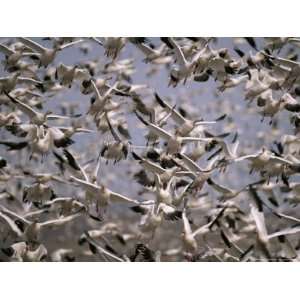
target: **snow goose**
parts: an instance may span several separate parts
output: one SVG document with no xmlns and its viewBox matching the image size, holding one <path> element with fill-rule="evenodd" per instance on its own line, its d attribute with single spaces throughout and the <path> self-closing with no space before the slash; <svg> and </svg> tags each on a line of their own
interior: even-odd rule
<svg viewBox="0 0 300 300">
<path fill-rule="evenodd" d="M 74 182 L 78 184 L 86 191 L 93 195 L 94 200 L 96 203 L 96 207 L 98 212 L 100 212 L 100 208 L 105 210 L 110 202 L 132 203 L 138 204 L 139 202 L 136 200 L 132 199 L 120 194 L 113 192 L 109 189 L 103 185 L 99 185 L 88 182 L 75 177 L 71 176 L 71 178 Z"/>
<path fill-rule="evenodd" d="M 48 119 L 69 119 L 69 117 L 57 115 L 54 115 L 52 112 L 48 111 L 45 113 L 41 113 L 36 111 L 28 105 L 13 97 L 10 94 L 6 93 L 6 94 L 9 98 L 23 113 L 27 115 L 30 120 L 31 123 L 39 126 L 44 124 Z"/>
<path fill-rule="evenodd" d="M 15 72 L 15 73 L 9 76 L 0 78 L 0 93 L 5 93 L 7 96 L 7 93 L 11 92 L 16 86 L 18 84 L 22 84 L 33 85 L 39 88 L 41 88 L 43 87 L 43 83 L 42 82 L 32 78 L 28 77 L 22 77 L 20 76 L 20 72 Z"/>
<path fill-rule="evenodd" d="M 145 125 L 146 125 L 149 130 L 163 139 L 167 142 L 167 153 L 170 154 L 175 154 L 181 151 L 182 145 L 189 142 L 200 141 L 204 142 L 211 141 L 211 138 L 188 137 L 186 137 L 178 136 L 177 134 L 173 135 L 161 128 L 156 125 L 145 120 L 140 116 L 136 113 L 136 114 L 141 122 Z"/>
<path fill-rule="evenodd" d="M 114 129 L 111 124 L 108 116 L 105 112 L 105 117 L 111 133 L 115 141 L 115 142 L 105 144 L 101 151 L 101 156 L 107 158 L 105 159 L 110 159 L 115 161 L 115 163 L 121 160 L 122 159 L 126 159 L 128 154 L 128 152 L 129 142 L 123 142 L 122 140 Z"/>
<path fill-rule="evenodd" d="M 187 136 L 196 126 L 205 125 L 209 125 L 217 123 L 216 121 L 212 121 L 194 120 L 196 121 L 189 120 L 182 116 L 175 108 L 176 107 L 171 107 L 168 103 L 161 99 L 157 93 L 155 93 L 155 98 L 158 103 L 170 116 L 179 126 L 176 130 L 176 133 L 181 136 Z"/>
<path fill-rule="evenodd" d="M 200 227 L 193 232 L 190 225 L 190 221 L 188 219 L 186 215 L 186 209 L 185 207 L 182 213 L 182 217 L 184 230 L 182 236 L 183 241 L 185 249 L 189 252 L 194 252 L 197 250 L 198 246 L 197 242 L 195 238 L 198 235 L 203 236 L 210 232 L 213 226 L 217 222 L 219 218 L 221 218 L 226 208 L 227 207 L 225 207 L 220 210 L 219 211 L 215 217 L 208 223 Z"/>
<path fill-rule="evenodd" d="M 250 162 L 250 172 L 255 171 L 260 171 L 264 169 L 268 163 L 278 163 L 285 164 L 291 166 L 295 164 L 291 161 L 286 159 L 279 156 L 274 155 L 273 153 L 264 147 L 262 149 L 257 152 L 258 153 L 238 157 L 233 160 L 235 162 L 239 162 L 245 160 L 249 160 Z"/>
<path fill-rule="evenodd" d="M 191 60 L 192 61 L 187 61 L 182 50 L 178 44 L 177 44 L 173 38 L 166 38 L 166 39 L 173 50 L 174 50 L 177 63 L 178 63 L 178 67 L 174 67 L 171 71 L 170 77 L 171 77 L 169 85 L 171 85 L 175 86 L 182 80 L 184 80 L 184 84 L 190 75 L 191 76 L 195 70 L 197 66 L 196 66 L 200 57 L 207 51 L 207 42 L 206 44 L 203 48 L 196 53 Z"/>
<path fill-rule="evenodd" d="M 23 47 L 19 49 L 13 49 L 13 47 L 9 47 L 3 44 L 0 44 L 0 52 L 4 54 L 6 58 L 5 65 L 5 69 L 7 69 L 11 67 L 14 67 L 22 57 L 29 56 L 33 54 L 34 53 L 27 52 L 23 52 L 24 49 L 25 51 L 25 47 Z"/>
<path fill-rule="evenodd" d="M 46 67 L 53 62 L 56 56 L 57 52 L 74 45 L 79 43 L 83 41 L 84 40 L 78 40 L 65 44 L 61 45 L 57 45 L 53 48 L 47 48 L 32 40 L 27 38 L 24 38 L 20 37 L 22 38 L 18 38 L 24 45 L 32 50 L 38 57 L 40 61 L 40 65 Z"/>
<path fill-rule="evenodd" d="M 79 68 L 77 65 L 73 66 L 68 66 L 61 63 L 56 69 L 56 76 L 58 80 L 59 78 L 61 86 L 66 86 L 70 88 L 71 88 L 73 81 L 78 79 L 79 80 L 84 80 L 89 78 L 89 74 L 87 70 Z"/>
</svg>

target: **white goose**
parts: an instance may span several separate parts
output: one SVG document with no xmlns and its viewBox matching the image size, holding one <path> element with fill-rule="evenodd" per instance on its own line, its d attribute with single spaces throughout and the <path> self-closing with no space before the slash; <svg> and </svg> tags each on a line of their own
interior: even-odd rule
<svg viewBox="0 0 300 300">
<path fill-rule="evenodd" d="M 44 124 L 48 119 L 69 119 L 69 117 L 57 115 L 54 115 L 52 112 L 48 111 L 45 113 L 41 113 L 36 111 L 28 105 L 13 97 L 10 94 L 6 93 L 6 94 L 9 98 L 23 113 L 27 115 L 30 120 L 31 123 L 39 126 Z"/>
<path fill-rule="evenodd" d="M 150 62 L 154 64 L 166 64 L 171 62 L 172 58 L 171 56 L 164 56 L 164 53 L 166 49 L 165 44 L 161 44 L 158 48 L 153 48 L 148 45 L 149 44 L 141 43 L 135 43 L 134 45 L 140 50 L 142 51 L 146 58 L 145 57 L 145 62 Z"/>
<path fill-rule="evenodd" d="M 40 238 L 41 232 L 43 229 L 49 227 L 62 226 L 77 218 L 82 215 L 82 212 L 77 213 L 66 217 L 61 217 L 56 219 L 48 220 L 44 222 L 34 222 L 30 221 L 7 209 L 2 206 L 1 208 L 2 212 L 0 210 L 0 218 L 4 219 L 6 222 L 17 236 L 23 239 L 28 242 L 38 242 Z M 22 223 L 22 230 L 18 227 L 14 221 L 7 215 L 10 215 L 18 220 Z"/>
<path fill-rule="evenodd" d="M 94 200 L 96 203 L 96 207 L 99 212 L 101 208 L 105 210 L 110 202 L 133 203 L 138 204 L 140 203 L 136 200 L 132 199 L 120 194 L 113 192 L 109 189 L 103 185 L 99 185 L 88 182 L 75 177 L 71 176 L 71 179 L 75 181 L 74 182 L 78 184 L 86 191 L 90 193 L 94 196 Z"/>
<path fill-rule="evenodd" d="M 142 118 L 142 117 L 137 114 L 136 114 L 142 123 L 147 126 L 148 129 L 152 132 L 166 141 L 167 141 L 167 152 L 168 154 L 172 154 L 179 153 L 181 150 L 183 144 L 186 143 L 190 142 L 199 141 L 206 142 L 211 141 L 211 138 L 188 137 L 186 137 L 178 136 L 177 134 L 173 135 L 161 128 L 152 123 L 148 122 Z"/>
<path fill-rule="evenodd" d="M 96 98 L 94 102 L 91 105 L 88 111 L 91 115 L 96 115 L 100 114 L 105 111 L 105 107 L 106 105 L 110 99 L 112 94 L 116 89 L 118 84 L 117 82 L 112 86 L 111 86 L 107 89 L 103 95 L 101 94 L 99 89 L 96 84 L 92 79 L 91 82 L 91 83 L 96 96 Z"/>
<path fill-rule="evenodd" d="M 79 68 L 77 65 L 73 66 L 64 65 L 62 62 L 56 69 L 56 76 L 58 80 L 59 78 L 61 86 L 68 86 L 70 89 L 74 80 L 84 80 L 89 78 L 90 76 L 87 70 Z"/>
<path fill-rule="evenodd" d="M 203 236 L 210 232 L 213 226 L 217 221 L 223 214 L 226 208 L 224 206 L 210 222 L 200 227 L 193 232 L 191 228 L 190 223 L 186 215 L 186 209 L 185 207 L 182 213 L 182 217 L 184 230 L 182 236 L 183 241 L 185 249 L 190 252 L 194 252 L 197 250 L 198 246 L 196 239 L 195 239 L 197 235 Z"/>
<path fill-rule="evenodd" d="M 40 65 L 46 67 L 53 62 L 56 56 L 57 52 L 62 50 L 66 48 L 82 42 L 84 40 L 78 40 L 65 44 L 61 45 L 57 45 L 53 48 L 47 48 L 32 40 L 27 38 L 18 38 L 24 45 L 32 50 L 38 56 L 40 61 Z"/>
<path fill-rule="evenodd" d="M 115 161 L 116 162 L 120 161 L 122 159 L 126 159 L 128 154 L 128 150 L 129 144 L 127 141 L 123 142 L 122 140 L 114 129 L 111 124 L 108 116 L 105 112 L 105 117 L 111 133 L 113 137 L 115 140 L 115 142 L 107 143 L 104 146 L 101 151 L 101 156 L 105 157 L 106 159 L 110 159 Z"/>
<path fill-rule="evenodd" d="M 32 78 L 28 77 L 22 77 L 20 76 L 20 72 L 15 72 L 15 73 L 9 76 L 0 78 L 0 93 L 8 93 L 12 91 L 16 86 L 18 84 L 24 84 L 38 86 L 36 87 L 41 87 L 43 83 L 42 82 Z"/>
<path fill-rule="evenodd" d="M 25 242 L 18 242 L 13 244 L 8 248 L 6 248 L 2 249 L 2 253 L 3 251 L 10 259 L 10 261 L 19 262 L 36 262 L 43 261 L 47 256 L 48 252 L 46 248 L 43 244 L 36 245 L 32 245 Z"/>
<path fill-rule="evenodd" d="M 14 67 L 22 57 L 29 56 L 33 54 L 34 53 L 28 52 L 23 52 L 24 49 L 25 51 L 25 47 L 21 47 L 20 49 L 13 49 L 3 44 L 0 44 L 0 52 L 1 52 L 5 55 L 6 59 L 5 65 L 5 69 L 7 69 L 10 67 Z"/>
<path fill-rule="evenodd" d="M 295 164 L 291 161 L 275 155 L 270 151 L 264 147 L 261 150 L 254 154 L 251 154 L 243 156 L 236 158 L 232 161 L 237 162 L 238 162 L 246 160 L 249 160 L 251 169 L 250 172 L 255 171 L 260 171 L 264 169 L 268 163 L 276 163 L 285 164 L 291 166 Z"/>
<path fill-rule="evenodd" d="M 179 126 L 176 130 L 176 134 L 180 135 L 181 136 L 187 136 L 195 127 L 203 125 L 209 125 L 217 123 L 217 121 L 212 121 L 194 120 L 196 121 L 189 120 L 182 116 L 175 108 L 176 107 L 171 107 L 168 103 L 161 99 L 157 93 L 155 93 L 155 98 L 156 100 L 159 104 L 170 116 Z"/>
<path fill-rule="evenodd" d="M 207 50 L 207 48 L 208 44 L 206 42 L 206 45 L 194 55 L 191 61 L 187 61 L 182 50 L 178 44 L 177 44 L 173 38 L 167 38 L 170 44 L 173 48 L 175 53 L 177 64 L 178 62 L 178 67 L 173 67 L 173 68 L 170 75 L 171 77 L 169 85 L 171 84 L 175 86 L 182 80 L 184 80 L 184 84 L 190 75 L 191 76 L 195 70 L 199 59 Z"/>
</svg>

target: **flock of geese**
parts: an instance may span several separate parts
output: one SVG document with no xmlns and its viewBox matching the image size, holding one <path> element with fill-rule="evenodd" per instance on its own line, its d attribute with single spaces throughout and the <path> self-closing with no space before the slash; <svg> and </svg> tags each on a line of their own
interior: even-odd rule
<svg viewBox="0 0 300 300">
<path fill-rule="evenodd" d="M 1 261 L 215 261 L 298 261 L 300 253 L 300 219 L 298 206 L 300 199 L 300 101 L 300 63 L 298 59 L 300 38 L 246 38 L 224 39 L 229 46 L 220 48 L 218 39 L 193 37 L 179 38 L 114 37 L 110 38 L 3 38 L 0 48 L 3 75 L 0 79 L 0 257 Z M 61 62 L 64 53 L 78 52 L 75 57 L 83 57 L 76 63 L 68 65 Z M 238 127 L 250 114 L 252 118 L 248 128 L 256 129 L 256 137 L 252 140 L 247 135 L 247 128 Z M 206 88 L 217 99 L 201 102 L 197 93 Z M 151 78 L 159 78 L 160 87 L 176 97 L 167 96 L 151 87 Z M 147 69 L 145 83 L 138 73 Z M 234 103 L 229 97 L 237 97 L 240 103 Z M 97 58 L 90 59 L 92 53 L 97 53 Z"/>
</svg>

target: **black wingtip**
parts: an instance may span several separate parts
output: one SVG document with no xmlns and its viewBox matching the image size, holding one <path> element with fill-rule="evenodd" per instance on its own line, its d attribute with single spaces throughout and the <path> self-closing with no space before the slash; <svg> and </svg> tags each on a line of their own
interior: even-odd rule
<svg viewBox="0 0 300 300">
<path fill-rule="evenodd" d="M 11 257 L 13 256 L 14 252 L 13 248 L 11 247 L 7 247 L 9 248 L 2 248 L 1 250 L 6 256 Z"/>
<path fill-rule="evenodd" d="M 54 145 L 58 148 L 62 147 L 63 148 L 67 147 L 75 143 L 75 141 L 68 137 L 63 137 L 63 138 L 56 140 L 54 140 Z"/>
<path fill-rule="evenodd" d="M 240 261 L 244 260 L 247 256 L 247 255 L 251 253 L 254 248 L 254 245 L 250 245 L 240 256 L 239 259 Z"/>
<path fill-rule="evenodd" d="M 234 47 L 234 50 L 242 59 L 245 55 L 245 53 L 240 49 L 236 47 Z"/>
<path fill-rule="evenodd" d="M 10 95 L 7 91 L 4 91 L 4 93 L 9 99 L 15 103 L 17 103 L 16 99 Z"/>
<path fill-rule="evenodd" d="M 210 179 L 212 178 L 208 178 L 207 181 L 207 182 L 209 185 L 213 185 L 215 183 Z"/>
<path fill-rule="evenodd" d="M 94 220 L 98 222 L 103 222 L 103 219 L 100 217 L 95 216 L 91 214 L 89 214 L 89 217 Z"/>
<path fill-rule="evenodd" d="M 133 151 L 132 150 L 132 155 L 135 160 L 141 161 L 142 159 L 140 156 Z"/>
<path fill-rule="evenodd" d="M 229 239 L 226 234 L 225 234 L 223 230 L 220 230 L 220 234 L 223 241 L 228 248 L 231 248 L 232 246 L 232 245 Z"/>
<path fill-rule="evenodd" d="M 226 113 L 222 115 L 215 119 L 216 122 L 224 120 L 227 116 L 227 114 Z"/>
<path fill-rule="evenodd" d="M 163 101 L 157 93 L 155 93 L 155 97 L 156 101 L 159 103 L 160 107 L 161 105 L 164 109 L 166 106 Z"/>
<path fill-rule="evenodd" d="M 252 37 L 244 37 L 245 39 L 251 47 L 257 51 L 258 51 L 256 43 L 254 38 Z"/>
<path fill-rule="evenodd" d="M 7 166 L 7 161 L 5 159 L 1 158 L 0 159 L 0 168 L 3 168 Z"/>
<path fill-rule="evenodd" d="M 137 112 L 138 111 L 134 111 L 134 112 L 137 117 L 144 125 L 148 126 L 150 124 L 140 116 Z"/>
<path fill-rule="evenodd" d="M 70 164 L 70 166 L 74 168 L 76 170 L 80 171 L 80 168 L 77 163 L 72 154 L 66 149 L 64 149 L 63 152 L 67 159 L 69 164 Z"/>
<path fill-rule="evenodd" d="M 160 40 L 167 45 L 170 49 L 174 49 L 173 45 L 171 44 L 168 37 L 160 37 Z"/>
</svg>

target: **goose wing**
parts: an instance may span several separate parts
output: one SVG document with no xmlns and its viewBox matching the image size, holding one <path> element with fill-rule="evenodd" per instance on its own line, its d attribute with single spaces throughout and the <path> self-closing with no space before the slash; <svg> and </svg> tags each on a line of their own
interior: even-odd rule
<svg viewBox="0 0 300 300">
<path fill-rule="evenodd" d="M 0 213 L 0 218 L 2 218 L 8 225 L 12 230 L 12 231 L 16 233 L 16 235 L 20 237 L 23 233 L 21 231 L 12 219 L 6 215 L 1 212 Z"/>
<path fill-rule="evenodd" d="M 278 162 L 287 164 L 291 165 L 295 164 L 294 163 L 288 160 L 278 156 L 272 155 L 270 158 L 270 162 L 278 163 Z"/>
<path fill-rule="evenodd" d="M 49 220 L 42 223 L 40 223 L 41 228 L 42 227 L 53 226 L 60 226 L 65 224 L 73 220 L 82 215 L 81 213 L 78 213 L 76 214 L 65 217 L 62 217 L 57 219 Z"/>
<path fill-rule="evenodd" d="M 300 232 L 300 224 L 295 224 L 297 225 L 278 231 L 273 233 L 269 235 L 268 234 L 268 239 L 272 239 L 272 238 L 286 235 L 295 234 L 299 232 Z"/>
<path fill-rule="evenodd" d="M 249 199 L 251 199 L 250 206 L 250 212 L 257 228 L 258 237 L 262 242 L 267 243 L 268 241 L 268 235 L 265 220 L 263 209 L 263 204 L 264 204 L 262 200 L 258 194 L 255 188 L 254 189 L 252 185 L 249 186 L 249 191 L 252 197 Z"/>
<path fill-rule="evenodd" d="M 175 107 L 170 106 L 168 103 L 161 99 L 157 93 L 155 93 L 155 98 L 159 105 L 169 113 L 170 113 L 172 118 L 175 122 L 180 124 L 181 125 L 185 123 L 186 121 L 186 120 L 178 111 L 173 108 Z"/>
<path fill-rule="evenodd" d="M 122 142 L 122 141 L 117 133 L 111 125 L 109 118 L 107 114 L 108 113 L 105 113 L 105 117 L 111 133 L 116 142 Z"/>
<path fill-rule="evenodd" d="M 210 177 L 207 181 L 207 183 L 213 187 L 216 191 L 222 194 L 224 194 L 233 193 L 234 191 L 213 181 Z"/>
<path fill-rule="evenodd" d="M 28 84 L 40 85 L 44 84 L 42 82 L 29 77 L 18 77 L 17 79 L 18 83 L 23 84 L 21 83 Z"/>
<path fill-rule="evenodd" d="M 102 101 L 103 98 L 100 93 L 98 87 L 97 87 L 95 82 L 93 81 L 95 80 L 91 80 L 92 86 L 94 90 L 94 92 L 95 92 L 98 99 L 98 100 Z"/>
<path fill-rule="evenodd" d="M 78 39 L 80 40 L 76 40 L 72 42 L 64 44 L 60 46 L 59 45 L 59 50 L 63 50 L 64 49 L 72 46 L 82 42 L 85 40 L 81 39 Z"/>
<path fill-rule="evenodd" d="M 47 115 L 47 119 L 51 120 L 60 119 L 69 120 L 70 118 L 69 116 L 65 116 L 53 114 L 49 114 L 51 115 Z"/>
<path fill-rule="evenodd" d="M 180 153 L 179 152 L 178 157 L 183 160 L 184 164 L 188 167 L 189 170 L 196 173 L 201 172 L 205 172 L 205 170 L 204 170 L 195 162 L 186 155 L 182 153 Z"/>
<path fill-rule="evenodd" d="M 167 141 L 173 137 L 170 133 L 163 129 L 151 123 L 148 123 L 148 126 L 147 126 L 151 132 L 152 132 L 158 136 L 159 136 L 165 140 L 167 140 Z"/>
<path fill-rule="evenodd" d="M 35 110 L 34 110 L 28 105 L 18 100 L 7 93 L 5 91 L 5 93 L 14 104 L 24 113 L 30 118 L 34 118 L 36 115 L 37 114 Z"/>
<path fill-rule="evenodd" d="M 5 45 L 4 44 L 0 44 L 0 52 L 1 52 L 7 56 L 9 56 L 15 53 L 14 51 Z"/>
<path fill-rule="evenodd" d="M 26 38 L 25 38 L 22 37 L 18 38 L 24 45 L 33 50 L 41 54 L 42 54 L 48 49 L 42 46 L 38 43 L 33 41 L 33 40 Z"/>
<path fill-rule="evenodd" d="M 137 48 L 141 50 L 146 57 L 150 57 L 155 55 L 157 54 L 156 51 L 146 44 L 142 43 L 133 43 Z"/>
<path fill-rule="evenodd" d="M 72 154 L 66 149 L 64 149 L 63 152 L 67 159 L 68 163 L 74 170 L 79 171 L 80 171 L 85 180 L 88 181 L 88 178 L 86 173 L 82 167 L 79 164 Z"/>
<path fill-rule="evenodd" d="M 198 141 L 207 142 L 211 142 L 212 140 L 212 138 L 208 138 L 192 137 L 181 137 L 182 142 L 184 143 Z"/>
<path fill-rule="evenodd" d="M 124 201 L 132 203 L 139 204 L 139 201 L 132 199 L 118 193 L 117 193 L 110 191 L 110 200 L 113 201 L 119 201 L 124 202 Z"/>
<path fill-rule="evenodd" d="M 254 159 L 258 157 L 258 154 L 251 154 L 242 156 L 239 157 L 234 159 L 235 162 L 237 162 L 249 159 L 252 160 L 250 159 Z"/>
<path fill-rule="evenodd" d="M 186 68 L 187 62 L 184 55 L 182 50 L 179 46 L 172 37 L 168 38 L 168 39 L 170 43 L 173 47 L 175 53 L 176 59 L 178 63 L 182 68 Z"/>
<path fill-rule="evenodd" d="M 114 254 L 109 251 L 105 249 L 101 246 L 92 238 L 90 236 L 88 232 L 86 232 L 85 235 L 86 241 L 89 243 L 91 251 L 94 253 L 97 253 L 104 254 L 116 260 L 117 261 L 122 262 L 125 261 Z"/>
<path fill-rule="evenodd" d="M 132 154 L 134 159 L 139 161 L 145 168 L 147 170 L 156 174 L 161 174 L 165 172 L 166 170 L 160 166 L 148 160 L 141 157 L 134 152 L 132 150 Z"/>
<path fill-rule="evenodd" d="M 81 187 L 87 191 L 89 191 L 89 192 L 97 194 L 102 189 L 99 186 L 84 180 L 82 180 L 73 176 L 71 176 L 69 177 L 81 186 Z"/>
<path fill-rule="evenodd" d="M 182 213 L 182 217 L 184 229 L 184 231 L 186 235 L 190 235 L 192 234 L 192 230 L 188 219 L 186 215 L 186 210 L 184 209 Z"/>
<path fill-rule="evenodd" d="M 207 232 L 207 230 L 210 230 L 215 223 L 221 218 L 223 214 L 226 209 L 226 206 L 219 210 L 219 211 L 215 217 L 208 223 L 202 226 L 195 231 L 193 233 L 193 237 L 194 237 L 199 234 L 203 234 Z"/>
</svg>

